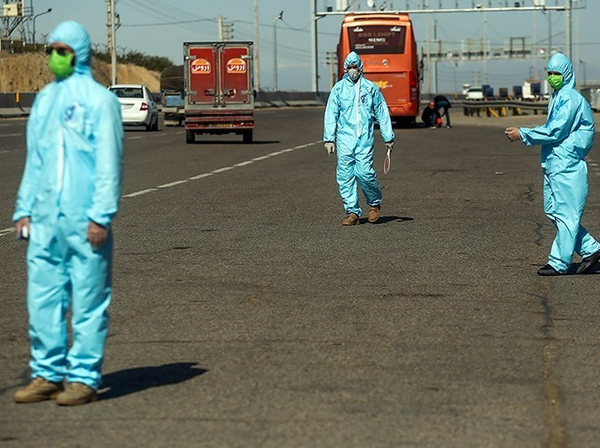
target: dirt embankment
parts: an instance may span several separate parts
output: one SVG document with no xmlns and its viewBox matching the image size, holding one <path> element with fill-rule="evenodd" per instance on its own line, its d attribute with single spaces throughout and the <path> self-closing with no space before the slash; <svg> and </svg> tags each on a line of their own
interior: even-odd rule
<svg viewBox="0 0 600 448">
<path fill-rule="evenodd" d="M 0 53 L 0 93 L 21 92 L 37 92 L 54 79 L 47 65 L 47 56 L 43 53 L 10 54 Z M 151 71 L 144 68 L 130 64 L 117 64 L 117 82 L 123 84 L 145 84 L 153 93 L 160 90 L 160 73 Z M 92 67 L 94 78 L 100 83 L 106 86 L 110 85 L 111 73 L 111 65 L 97 60 L 93 60 Z"/>
</svg>

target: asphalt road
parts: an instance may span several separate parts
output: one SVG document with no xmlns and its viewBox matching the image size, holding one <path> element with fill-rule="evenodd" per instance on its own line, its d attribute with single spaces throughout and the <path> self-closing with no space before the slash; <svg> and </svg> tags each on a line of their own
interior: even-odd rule
<svg viewBox="0 0 600 448">
<path fill-rule="evenodd" d="M 544 264 L 555 232 L 542 213 L 540 150 L 506 142 L 500 121 L 488 118 L 484 127 L 456 116 L 454 129 L 399 129 L 390 174 L 382 175 L 383 145 L 378 136 L 376 161 L 384 196 L 381 223 L 342 227 L 343 212 L 334 177 L 335 163 L 321 146 L 322 109 L 259 110 L 254 145 L 241 145 L 241 137 L 206 137 L 188 146 L 181 128 L 165 128 L 157 133 L 126 131 L 124 196 L 114 229 L 116 241 L 112 317 L 106 352 L 104 386 L 97 404 L 61 409 L 51 402 L 28 405 L 12 404 L 13 392 L 28 381 L 28 343 L 25 295 L 25 243 L 15 240 L 10 217 L 25 157 L 24 120 L 0 120 L 0 446 L 5 447 L 325 447 L 597 447 L 600 439 L 600 352 L 598 275 L 540 278 L 535 271 Z M 590 157 L 590 195 L 584 222 L 591 232 L 600 237 L 600 153 L 597 147 Z"/>
</svg>

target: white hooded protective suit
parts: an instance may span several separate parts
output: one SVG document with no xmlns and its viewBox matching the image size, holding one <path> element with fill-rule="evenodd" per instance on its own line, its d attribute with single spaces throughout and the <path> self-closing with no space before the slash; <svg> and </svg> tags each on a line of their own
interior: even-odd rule
<svg viewBox="0 0 600 448">
<path fill-rule="evenodd" d="M 85 29 L 76 22 L 63 22 L 50 34 L 48 43 L 61 42 L 70 46 L 76 54 L 74 72 L 64 79 L 58 79 L 47 86 L 38 94 L 32 108 L 27 127 L 28 153 L 13 220 L 31 217 L 30 238 L 27 255 L 29 330 L 32 346 L 31 368 L 33 377 L 42 377 L 50 381 L 80 382 L 97 389 L 101 379 L 101 367 L 108 324 L 107 309 L 111 299 L 112 236 L 109 227 L 117 212 L 121 186 L 123 130 L 119 103 L 116 97 L 91 77 L 91 42 Z M 93 250 L 85 235 L 91 220 L 109 229 L 108 241 L 97 250 Z M 69 350 L 65 315 L 70 303 L 72 307 L 73 344 Z"/>
<path fill-rule="evenodd" d="M 584 159 L 594 144 L 595 126 L 592 113 L 588 103 L 575 88 L 575 78 L 571 61 L 564 54 L 556 53 L 550 58 L 546 70 L 563 74 L 564 83 L 563 87 L 553 92 L 548 108 L 548 116 L 546 124 L 533 128 L 520 128 L 520 136 L 526 145 L 542 145 L 542 165 L 544 173 L 544 208 L 547 216 L 557 228 L 557 235 L 553 243 L 548 263 L 559 272 L 566 272 L 571 263 L 573 252 L 579 253 L 584 258 L 600 250 L 600 245 L 580 223 L 586 202 L 588 190 L 587 167 Z"/>
</svg>

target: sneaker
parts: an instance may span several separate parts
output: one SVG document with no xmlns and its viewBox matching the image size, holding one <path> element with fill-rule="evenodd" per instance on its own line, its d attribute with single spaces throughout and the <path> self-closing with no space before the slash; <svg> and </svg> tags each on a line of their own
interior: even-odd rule
<svg viewBox="0 0 600 448">
<path fill-rule="evenodd" d="M 445 126 L 449 129 L 450 129 L 453 127 L 450 125 Z"/>
<path fill-rule="evenodd" d="M 376 205 L 378 206 L 370 206 L 370 209 L 368 213 L 368 221 L 372 223 L 374 223 L 378 221 L 380 217 L 380 205 Z"/>
<path fill-rule="evenodd" d="M 359 219 L 358 215 L 354 213 L 351 213 L 347 215 L 347 217 L 341 223 L 345 226 L 358 225 L 359 223 Z"/>
<path fill-rule="evenodd" d="M 73 406 L 85 404 L 96 401 L 98 397 L 97 395 L 97 391 L 90 387 L 82 383 L 73 382 L 71 383 L 67 383 L 65 390 L 56 396 L 56 401 L 58 405 L 67 406 Z"/>
<path fill-rule="evenodd" d="M 63 390 L 62 383 L 51 382 L 41 377 L 36 377 L 24 388 L 17 391 L 14 396 L 14 401 L 17 403 L 33 403 L 53 399 Z"/>
<path fill-rule="evenodd" d="M 587 257 L 583 258 L 581 263 L 576 272 L 578 274 L 583 274 L 591 270 L 600 260 L 600 250 L 595 253 Z"/>
<path fill-rule="evenodd" d="M 563 275 L 565 274 L 558 271 L 550 265 L 548 264 L 538 270 L 538 275 L 545 276 L 554 276 Z"/>
</svg>

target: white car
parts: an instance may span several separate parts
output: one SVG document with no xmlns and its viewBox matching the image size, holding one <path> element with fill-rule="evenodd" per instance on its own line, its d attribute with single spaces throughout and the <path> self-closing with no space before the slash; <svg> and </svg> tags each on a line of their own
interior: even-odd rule
<svg viewBox="0 0 600 448">
<path fill-rule="evenodd" d="M 113 92 L 118 98 L 121 104 L 122 118 L 124 126 L 145 126 L 146 130 L 151 131 L 157 131 L 159 118 L 157 105 L 154 100 L 152 94 L 146 86 L 142 85 L 114 85 L 109 87 L 109 90 Z"/>
<path fill-rule="evenodd" d="M 472 87 L 467 90 L 466 95 L 466 99 L 469 100 L 483 100 L 483 92 L 482 88 L 476 87 Z"/>
</svg>

